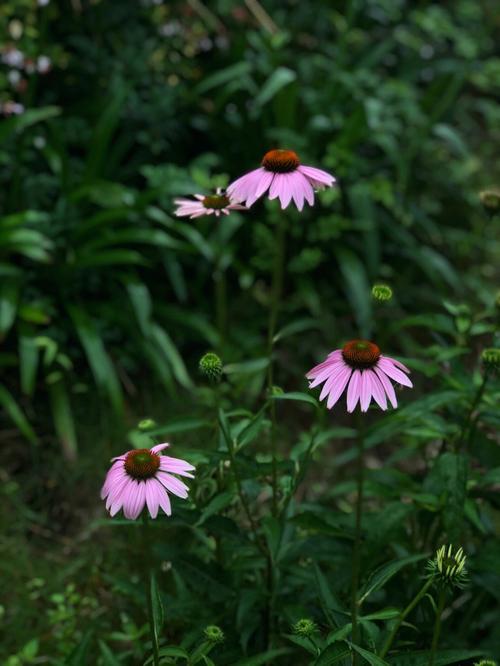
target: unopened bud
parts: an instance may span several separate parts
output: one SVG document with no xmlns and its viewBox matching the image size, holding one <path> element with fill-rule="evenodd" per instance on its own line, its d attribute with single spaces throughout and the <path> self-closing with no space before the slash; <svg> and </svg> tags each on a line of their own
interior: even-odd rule
<svg viewBox="0 0 500 666">
<path fill-rule="evenodd" d="M 138 429 L 142 432 L 146 432 L 155 428 L 156 426 L 156 422 L 152 419 L 148 418 L 141 420 L 138 424 Z"/>
<path fill-rule="evenodd" d="M 372 296 L 375 300 L 383 302 L 391 300 L 393 294 L 392 290 L 388 285 L 384 284 L 375 284 L 372 288 Z"/>
<path fill-rule="evenodd" d="M 481 358 L 483 364 L 486 369 L 496 371 L 500 369 L 500 348 L 487 348 L 482 351 Z"/>
<path fill-rule="evenodd" d="M 479 193 L 479 196 L 484 207 L 491 211 L 497 211 L 500 207 L 500 188 L 492 188 L 490 189 L 484 190 Z"/>
<path fill-rule="evenodd" d="M 308 618 L 302 618 L 295 623 L 292 627 L 293 633 L 300 637 L 307 638 L 312 636 L 318 630 L 316 625 L 314 621 Z"/>
<path fill-rule="evenodd" d="M 200 373 L 206 377 L 211 383 L 218 383 L 221 378 L 223 369 L 222 362 L 219 356 L 213 352 L 208 352 L 199 360 L 199 367 Z"/>
<path fill-rule="evenodd" d="M 218 626 L 214 625 L 208 625 L 204 630 L 204 636 L 206 640 L 212 643 L 222 643 L 225 639 L 224 633 Z"/>
</svg>

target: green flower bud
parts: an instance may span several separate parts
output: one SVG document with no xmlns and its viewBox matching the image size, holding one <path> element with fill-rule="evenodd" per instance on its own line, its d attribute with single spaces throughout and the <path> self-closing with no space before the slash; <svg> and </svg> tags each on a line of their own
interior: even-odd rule
<svg viewBox="0 0 500 666">
<path fill-rule="evenodd" d="M 142 432 L 146 432 L 155 428 L 156 427 L 156 423 L 153 419 L 147 418 L 142 420 L 138 423 L 138 429 Z"/>
<path fill-rule="evenodd" d="M 213 352 L 208 352 L 199 360 L 199 367 L 200 373 L 206 377 L 210 383 L 218 383 L 221 378 L 223 370 L 222 362 L 219 356 Z"/>
<path fill-rule="evenodd" d="M 497 666 L 497 663 L 492 660 L 488 660 L 490 659 L 486 660 L 482 660 L 479 662 L 475 662 L 474 666 Z"/>
<path fill-rule="evenodd" d="M 428 562 L 427 567 L 430 576 L 436 577 L 442 585 L 448 585 L 463 588 L 467 580 L 467 572 L 465 567 L 466 557 L 461 547 L 454 553 L 452 544 L 448 546 L 444 545 L 437 550 L 434 558 Z"/>
<path fill-rule="evenodd" d="M 383 302 L 391 300 L 393 294 L 392 290 L 388 285 L 384 284 L 375 284 L 372 288 L 372 296 L 375 300 Z"/>
<path fill-rule="evenodd" d="M 212 643 L 222 643 L 225 639 L 224 633 L 218 626 L 214 625 L 208 625 L 204 630 L 204 636 L 206 640 Z"/>
<path fill-rule="evenodd" d="M 479 196 L 484 207 L 492 211 L 497 211 L 500 207 L 500 188 L 492 188 L 490 189 L 484 190 L 479 193 Z"/>
<path fill-rule="evenodd" d="M 481 355 L 481 359 L 485 368 L 489 370 L 497 371 L 500 367 L 500 348 L 489 348 L 483 350 Z"/>
<path fill-rule="evenodd" d="M 302 618 L 295 623 L 292 627 L 292 632 L 296 635 L 304 638 L 308 638 L 318 631 L 317 626 L 313 620 L 306 618 Z"/>
</svg>

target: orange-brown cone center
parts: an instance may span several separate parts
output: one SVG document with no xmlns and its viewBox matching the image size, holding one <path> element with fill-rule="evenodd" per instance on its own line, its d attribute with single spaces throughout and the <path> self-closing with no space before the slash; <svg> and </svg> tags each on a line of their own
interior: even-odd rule
<svg viewBox="0 0 500 666">
<path fill-rule="evenodd" d="M 126 472 L 135 479 L 142 480 L 153 477 L 160 466 L 160 456 L 157 454 L 152 452 L 148 449 L 138 449 L 128 453 L 124 463 Z"/>
<path fill-rule="evenodd" d="M 204 207 L 208 209 L 213 209 L 220 210 L 224 208 L 230 204 L 229 198 L 225 195 L 219 195 L 211 195 L 204 198 L 202 202 Z"/>
<path fill-rule="evenodd" d="M 373 342 L 362 340 L 354 340 L 346 343 L 342 350 L 342 356 L 347 364 L 354 368 L 361 369 L 366 369 L 374 366 L 377 362 L 381 353 L 379 347 Z"/>
<path fill-rule="evenodd" d="M 262 162 L 262 166 L 267 170 L 276 173 L 288 173 L 296 170 L 300 163 L 298 156 L 294 151 L 288 150 L 276 149 L 267 152 L 264 156 Z"/>
</svg>

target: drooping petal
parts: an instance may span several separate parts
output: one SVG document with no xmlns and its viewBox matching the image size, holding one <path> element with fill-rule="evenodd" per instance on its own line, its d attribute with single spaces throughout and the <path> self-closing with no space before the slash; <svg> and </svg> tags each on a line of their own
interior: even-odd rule
<svg viewBox="0 0 500 666">
<path fill-rule="evenodd" d="M 339 399 L 343 392 L 347 384 L 352 372 L 352 368 L 346 365 L 342 372 L 338 376 L 335 385 L 332 389 L 329 395 L 327 403 L 327 408 L 330 409 L 334 406 Z"/>
<path fill-rule="evenodd" d="M 385 374 L 402 385 L 409 387 L 412 387 L 413 385 L 410 379 L 400 370 L 394 365 L 391 359 L 385 357 L 379 359 L 377 365 Z"/>
<path fill-rule="evenodd" d="M 328 173 L 318 168 L 304 165 L 300 165 L 298 169 L 301 173 L 311 180 L 321 183 L 326 186 L 332 186 L 336 181 L 335 177 Z"/>
<path fill-rule="evenodd" d="M 401 362 L 395 359 L 381 355 L 380 358 L 382 359 L 386 359 L 390 361 L 400 369 L 407 373 L 411 373 L 410 369 Z"/>
<path fill-rule="evenodd" d="M 342 374 L 345 369 L 346 365 L 344 362 L 341 361 L 336 364 L 327 380 L 326 380 L 320 395 L 319 400 L 323 400 L 330 392 L 332 388 L 337 381 L 340 374 Z"/>
<path fill-rule="evenodd" d="M 361 412 L 366 412 L 368 408 L 371 401 L 372 394 L 371 377 L 371 371 L 367 370 L 363 370 L 361 374 L 360 401 Z"/>
<path fill-rule="evenodd" d="M 157 497 L 159 505 L 167 516 L 170 516 L 172 512 L 171 509 L 171 504 L 170 499 L 168 493 L 162 485 L 155 479 L 157 486 Z"/>
<path fill-rule="evenodd" d="M 395 392 L 391 382 L 387 376 L 382 370 L 375 366 L 373 369 L 379 379 L 386 394 L 393 408 L 397 408 L 397 401 Z"/>
<path fill-rule="evenodd" d="M 387 402 L 386 395 L 382 386 L 375 372 L 371 369 L 366 371 L 371 373 L 372 394 L 375 400 L 382 410 L 386 411 L 387 407 Z"/>
<path fill-rule="evenodd" d="M 128 496 L 129 487 L 135 482 L 128 476 L 119 493 L 118 491 L 115 496 L 107 508 L 108 508 L 112 518 L 123 506 L 125 500 Z M 108 504 L 110 501 L 112 497 L 108 497 Z"/>
<path fill-rule="evenodd" d="M 145 493 L 146 481 L 134 481 L 133 485 L 127 488 L 128 491 L 124 501 L 123 509 L 125 517 L 129 519 L 134 520 L 138 517 L 145 505 Z"/>
<path fill-rule="evenodd" d="M 102 500 L 108 495 L 110 491 L 120 478 L 126 475 L 124 467 L 119 463 L 115 463 L 108 472 L 100 494 Z"/>
<path fill-rule="evenodd" d="M 338 360 L 331 363 L 320 372 L 316 376 L 309 386 L 310 389 L 314 388 L 319 385 L 330 377 L 333 372 L 345 365 L 345 362 L 342 360 Z"/>
<path fill-rule="evenodd" d="M 194 478 L 194 475 L 190 472 L 195 470 L 194 466 L 182 460 L 166 456 L 162 456 L 159 469 L 162 471 L 168 472 L 191 478 Z"/>
<path fill-rule="evenodd" d="M 260 177 L 260 180 L 254 193 L 247 202 L 247 205 L 251 205 L 267 191 L 273 182 L 274 174 L 271 172 L 264 170 Z"/>
<path fill-rule="evenodd" d="M 152 453 L 158 453 L 162 451 L 166 448 L 170 446 L 170 444 L 168 443 L 162 443 L 154 446 L 150 449 Z"/>
<path fill-rule="evenodd" d="M 145 496 L 148 509 L 150 515 L 154 520 L 157 517 L 158 511 L 160 505 L 158 497 L 158 492 L 161 492 L 159 485 L 154 478 L 146 480 Z"/>
<path fill-rule="evenodd" d="M 351 378 L 349 382 L 347 394 L 347 411 L 352 412 L 355 408 L 358 401 L 360 397 L 361 383 L 361 374 L 360 370 L 356 369 L 352 374 Z"/>
<path fill-rule="evenodd" d="M 231 199 L 236 203 L 242 203 L 247 202 L 248 208 L 256 199 L 251 199 L 258 187 L 263 177 L 267 172 L 264 168 L 260 167 L 242 176 L 228 186 L 227 193 Z M 249 198 L 251 201 L 250 205 L 248 202 Z"/>
<path fill-rule="evenodd" d="M 159 470 L 156 474 L 156 478 L 163 484 L 168 491 L 177 496 L 183 499 L 187 498 L 188 494 L 188 487 L 184 483 L 173 476 L 169 474 Z"/>
</svg>

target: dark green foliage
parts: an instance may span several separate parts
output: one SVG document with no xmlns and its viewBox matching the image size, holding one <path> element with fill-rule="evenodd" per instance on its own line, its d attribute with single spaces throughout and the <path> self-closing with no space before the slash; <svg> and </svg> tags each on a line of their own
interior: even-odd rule
<svg viewBox="0 0 500 666">
<path fill-rule="evenodd" d="M 139 525 L 105 515 L 98 495 L 110 456 L 168 439 L 173 453 L 197 467 L 188 502 L 173 501 L 173 517 L 151 521 L 154 573 L 148 580 L 162 664 L 253 666 L 272 664 L 350 665 L 356 653 L 360 664 L 428 665 L 439 588 L 432 586 L 402 623 L 388 656 L 381 656 L 387 636 L 426 580 L 426 562 L 443 543 L 464 547 L 469 583 L 449 594 L 434 666 L 465 665 L 500 655 L 499 430 L 500 387 L 491 350 L 498 349 L 498 222 L 499 32 L 496 2 L 465 0 L 450 3 L 377 0 L 236 2 L 232 0 L 148 2 L 6 0 L 0 9 L 0 383 L 2 533 L 0 618 L 9 629 L 0 645 L 0 660 L 8 666 L 40 663 L 109 666 L 152 663 Z M 347 340 L 362 336 L 376 340 L 384 353 L 402 359 L 411 369 L 415 388 L 398 393 L 399 409 L 385 413 L 371 408 L 365 419 L 366 472 L 359 605 L 360 641 L 353 645 L 349 594 L 353 546 L 357 422 L 345 413 L 343 400 L 328 413 L 303 378 L 309 368 Z M 274 370 L 270 390 L 267 329 L 278 204 L 261 199 L 249 212 L 190 220 L 173 216 L 173 197 L 214 190 L 259 164 L 265 150 L 280 146 L 296 150 L 303 161 L 335 173 L 340 186 L 317 195 L 315 208 L 287 209 L 286 273 L 273 352 Z M 199 376 L 198 361 L 210 348 L 223 360 L 222 382 L 210 385 Z M 279 451 L 277 507 L 271 514 L 272 437 Z M 32 72 L 25 62 L 50 56 L 50 72 Z M 25 53 L 24 67 L 9 65 L 4 56 L 15 48 Z M 372 286 L 390 284 L 392 299 L 373 298 Z M 10 101 L 24 105 L 23 114 L 6 115 Z M 315 630 L 297 631 L 305 618 Z M 147 428 L 134 424 L 154 416 Z"/>
</svg>

